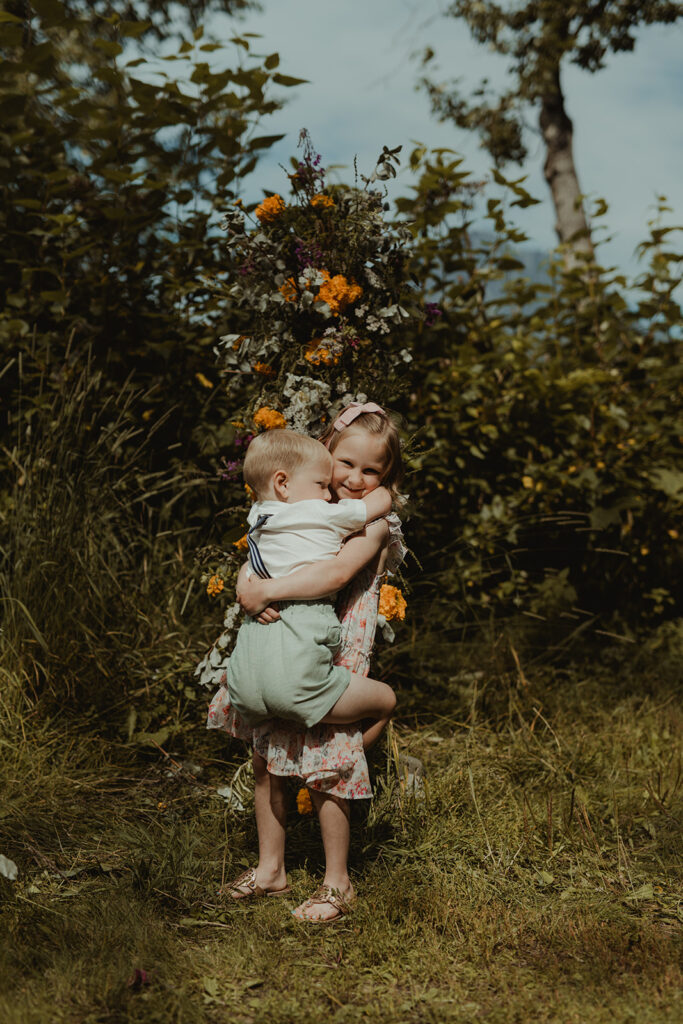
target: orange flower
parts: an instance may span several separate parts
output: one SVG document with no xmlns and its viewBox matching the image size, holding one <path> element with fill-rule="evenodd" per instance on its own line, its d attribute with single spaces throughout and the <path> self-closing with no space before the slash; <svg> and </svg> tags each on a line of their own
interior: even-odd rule
<svg viewBox="0 0 683 1024">
<path fill-rule="evenodd" d="M 320 207 L 324 209 L 328 209 L 336 206 L 334 200 L 329 196 L 321 193 L 312 197 L 311 202 L 311 206 L 316 207 Z"/>
<path fill-rule="evenodd" d="M 248 549 L 247 534 L 244 535 L 232 544 L 235 546 L 238 551 L 245 551 Z"/>
<path fill-rule="evenodd" d="M 322 339 L 318 338 L 312 340 L 309 344 L 305 353 L 304 357 L 311 365 L 318 366 L 322 364 L 329 366 L 338 364 L 340 360 L 340 352 L 329 348 L 322 345 Z"/>
<path fill-rule="evenodd" d="M 313 807 L 309 789 L 302 787 L 297 794 L 296 800 L 298 813 L 301 815 L 311 814 L 313 811 Z"/>
<path fill-rule="evenodd" d="M 362 288 L 354 282 L 349 282 L 342 274 L 331 277 L 325 269 L 320 272 L 325 279 L 319 290 L 318 297 L 322 301 L 326 302 L 333 314 L 337 315 L 344 307 L 358 299 L 362 294 Z"/>
<path fill-rule="evenodd" d="M 298 292 L 294 278 L 291 277 L 278 289 L 287 302 L 296 302 L 298 297 Z"/>
<path fill-rule="evenodd" d="M 224 582 L 220 576 L 212 575 L 209 580 L 206 589 L 208 595 L 212 597 L 217 596 L 224 588 Z"/>
<path fill-rule="evenodd" d="M 282 413 L 273 409 L 263 406 L 255 414 L 253 418 L 255 425 L 261 427 L 267 430 L 286 427 L 286 421 Z"/>
<path fill-rule="evenodd" d="M 284 202 L 278 193 L 266 198 L 256 209 L 255 212 L 256 217 L 263 223 L 272 222 L 284 211 L 286 207 Z"/>
<path fill-rule="evenodd" d="M 401 621 L 405 620 L 405 613 L 407 605 L 401 591 L 397 588 L 388 584 L 383 584 L 380 590 L 379 613 L 384 616 L 387 621 L 397 619 Z"/>
<path fill-rule="evenodd" d="M 273 376 L 275 372 L 272 367 L 268 364 L 261 361 L 258 361 L 253 368 L 255 372 L 261 374 L 265 376 Z"/>
</svg>

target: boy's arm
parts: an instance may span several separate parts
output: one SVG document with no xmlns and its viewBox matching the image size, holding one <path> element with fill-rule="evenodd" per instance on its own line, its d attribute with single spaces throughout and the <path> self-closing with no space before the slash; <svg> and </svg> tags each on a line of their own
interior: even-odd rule
<svg viewBox="0 0 683 1024">
<path fill-rule="evenodd" d="M 248 572 L 249 562 L 247 559 L 240 568 L 236 582 L 236 592 L 239 592 L 249 579 Z"/>
<path fill-rule="evenodd" d="M 386 541 L 389 529 L 386 521 L 380 520 L 367 526 L 364 531 L 348 538 L 335 558 L 320 561 L 280 578 L 263 580 L 254 576 L 239 588 L 238 599 L 247 613 L 253 617 L 273 602 L 282 600 L 313 599 L 334 594 L 351 579 L 375 556 Z"/>
<path fill-rule="evenodd" d="M 387 515 L 392 509 L 392 498 L 390 493 L 385 487 L 379 486 L 361 500 L 365 503 L 367 510 L 367 520 L 369 524 L 374 520 Z"/>
</svg>

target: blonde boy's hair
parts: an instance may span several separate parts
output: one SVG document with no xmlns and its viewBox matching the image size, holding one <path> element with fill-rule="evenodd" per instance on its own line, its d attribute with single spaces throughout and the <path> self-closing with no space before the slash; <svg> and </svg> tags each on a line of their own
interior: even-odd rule
<svg viewBox="0 0 683 1024">
<path fill-rule="evenodd" d="M 306 463 L 333 461 L 327 449 L 318 441 L 290 429 L 271 429 L 255 437 L 248 446 L 243 468 L 243 479 L 259 498 L 267 489 L 273 474 L 279 469 L 291 474 Z"/>
</svg>

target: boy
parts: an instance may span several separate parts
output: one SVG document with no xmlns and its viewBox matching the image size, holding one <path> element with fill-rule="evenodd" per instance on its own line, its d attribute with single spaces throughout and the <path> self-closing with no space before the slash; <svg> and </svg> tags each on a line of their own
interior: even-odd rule
<svg viewBox="0 0 683 1024">
<path fill-rule="evenodd" d="M 340 625 L 329 599 L 282 602 L 279 620 L 264 627 L 249 617 L 239 629 L 237 641 L 228 665 L 227 686 L 231 702 L 243 718 L 254 723 L 277 716 L 309 727 L 323 720 L 339 724 L 390 714 L 396 701 L 392 689 L 385 684 L 352 674 L 347 668 L 333 664 L 333 654 L 340 641 Z M 389 513 L 392 499 L 386 488 L 378 487 L 363 499 L 347 499 L 331 504 L 332 457 L 321 443 L 290 430 L 272 430 L 256 437 L 250 444 L 244 463 L 244 479 L 258 497 L 247 518 L 250 569 L 264 578 L 285 576 L 304 566 L 336 556 L 344 538 L 364 528 L 367 522 Z"/>
</svg>

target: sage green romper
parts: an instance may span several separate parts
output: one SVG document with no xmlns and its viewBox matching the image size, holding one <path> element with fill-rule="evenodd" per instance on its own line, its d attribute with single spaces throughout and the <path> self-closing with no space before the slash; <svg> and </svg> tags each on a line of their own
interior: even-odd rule
<svg viewBox="0 0 683 1024">
<path fill-rule="evenodd" d="M 248 616 L 240 627 L 235 647 L 228 662 L 227 685 L 231 702 L 240 715 L 252 725 L 276 716 L 298 723 L 308 728 L 322 720 L 345 691 L 350 683 L 351 673 L 349 669 L 332 662 L 341 640 L 341 626 L 330 600 L 299 600 L 279 603 L 280 619 L 264 626 Z"/>
</svg>

